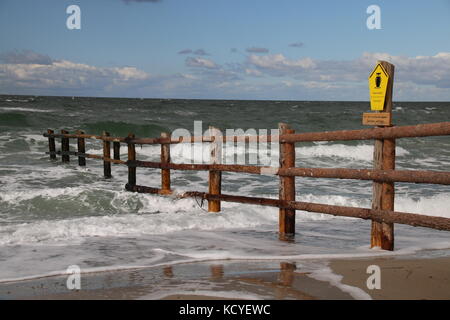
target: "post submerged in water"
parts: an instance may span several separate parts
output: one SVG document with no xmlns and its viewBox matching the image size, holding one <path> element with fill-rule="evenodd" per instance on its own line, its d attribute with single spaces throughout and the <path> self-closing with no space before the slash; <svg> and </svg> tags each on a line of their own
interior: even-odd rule
<svg viewBox="0 0 450 320">
<path fill-rule="evenodd" d="M 295 235 L 295 209 L 289 209 L 279 208 L 279 234 L 280 240 L 291 240 Z M 288 168 L 295 167 L 295 143 L 279 142 L 279 158 L 280 168 Z M 291 201 L 295 201 L 295 176 L 280 176 L 279 195 L 279 200 Z M 279 126 L 279 135 L 290 134 L 294 134 L 295 132 L 288 124 L 280 123 Z"/>
<path fill-rule="evenodd" d="M 106 178 L 110 178 L 112 177 L 111 172 L 111 162 L 109 161 L 111 157 L 111 145 L 110 141 L 104 140 L 103 141 L 103 153 L 104 163 L 103 161 L 104 167 L 104 177 Z M 108 137 L 110 136 L 109 132 L 104 131 L 102 136 L 104 137 Z"/>
<path fill-rule="evenodd" d="M 211 164 L 221 164 L 221 151 L 222 141 L 219 141 L 219 138 L 221 138 L 221 134 L 219 135 L 220 130 L 213 127 L 209 127 L 209 131 L 210 135 L 214 140 L 210 143 L 210 148 Z M 221 185 L 222 171 L 210 170 L 209 173 L 209 193 L 213 195 L 221 195 Z M 221 204 L 220 200 L 208 200 L 208 212 L 221 212 Z"/>
<path fill-rule="evenodd" d="M 80 137 L 77 138 L 77 142 L 78 158 L 78 162 L 79 166 L 86 166 L 86 160 L 85 156 L 81 156 L 81 154 L 85 154 L 85 139 Z M 79 130 L 76 133 L 79 135 L 83 135 L 84 133 L 83 131 Z"/>
<path fill-rule="evenodd" d="M 137 167 L 128 165 L 128 184 L 130 187 L 136 185 L 136 168 Z M 131 141 L 127 141 L 128 147 L 128 161 L 135 161 L 136 157 L 135 144 L 130 142 Z M 129 133 L 127 139 L 130 140 L 135 138 L 135 134 Z"/>
<path fill-rule="evenodd" d="M 70 149 L 70 145 L 69 138 L 65 137 L 62 137 L 61 140 L 61 147 L 62 161 L 63 163 L 67 163 L 70 162 L 70 153 L 69 155 Z M 61 130 L 61 134 L 68 134 L 69 132 L 65 130 Z"/>
<path fill-rule="evenodd" d="M 120 160 L 120 143 L 121 142 L 115 141 L 113 143 L 113 154 L 114 160 Z"/>
<path fill-rule="evenodd" d="M 170 193 L 171 186 L 170 169 L 161 169 L 161 191 L 164 193 Z M 161 143 L 161 164 L 169 164 L 171 160 L 170 159 L 170 144 L 165 143 Z M 170 134 L 168 133 L 161 133 L 161 138 L 169 138 L 170 140 Z"/>
<path fill-rule="evenodd" d="M 52 160 L 56 160 L 56 150 L 55 139 L 52 135 L 54 134 L 54 131 L 50 129 L 48 129 L 47 132 L 49 136 L 48 135 L 49 151 L 50 159 Z"/>
<path fill-rule="evenodd" d="M 376 139 L 374 147 L 374 169 L 391 170 L 395 170 L 395 139 Z M 395 191 L 394 182 L 381 182 L 373 181 L 373 190 L 372 209 L 387 210 L 394 211 L 394 203 Z M 379 247 L 385 250 L 394 251 L 394 224 L 382 222 L 372 221 L 371 234 L 371 247 Z M 392 116 L 392 99 L 394 75 L 395 66 L 385 61 L 378 61 L 386 71 L 389 76 L 384 106 L 384 112 Z M 388 127 L 386 126 L 378 126 L 381 127 Z"/>
</svg>

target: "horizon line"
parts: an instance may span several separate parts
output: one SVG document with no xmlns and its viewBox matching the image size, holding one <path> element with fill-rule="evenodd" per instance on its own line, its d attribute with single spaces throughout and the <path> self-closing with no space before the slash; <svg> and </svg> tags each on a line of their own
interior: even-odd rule
<svg viewBox="0 0 450 320">
<path fill-rule="evenodd" d="M 318 100 L 314 99 L 308 100 L 282 99 L 247 99 L 239 98 L 241 99 L 221 98 L 180 98 L 146 97 L 131 97 L 109 96 L 90 96 L 54 95 L 46 95 L 24 94 L 10 94 L 0 93 L 0 96 L 10 96 L 33 97 L 51 97 L 74 98 L 84 98 L 107 99 L 118 99 L 155 100 L 202 100 L 225 101 L 285 101 L 308 102 L 359 102 L 370 103 L 370 100 Z M 438 100 L 394 100 L 393 103 L 399 102 L 406 103 L 445 103 L 449 103 L 450 101 Z"/>
</svg>

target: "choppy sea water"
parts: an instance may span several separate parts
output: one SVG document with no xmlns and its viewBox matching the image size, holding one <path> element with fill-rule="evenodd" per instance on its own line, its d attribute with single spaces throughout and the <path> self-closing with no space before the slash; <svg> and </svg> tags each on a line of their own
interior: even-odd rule
<svg viewBox="0 0 450 320">
<path fill-rule="evenodd" d="M 125 166 L 112 166 L 113 179 L 104 180 L 101 161 L 88 159 L 86 168 L 79 168 L 74 157 L 70 164 L 48 161 L 46 139 L 41 135 L 48 129 L 83 130 L 88 133 L 99 134 L 105 129 L 115 136 L 124 136 L 133 131 L 138 137 L 156 137 L 163 131 L 170 132 L 178 128 L 194 129 L 194 121 L 202 121 L 204 130 L 210 125 L 223 129 L 276 129 L 278 122 L 287 122 L 298 132 L 304 132 L 361 128 L 361 113 L 368 110 L 368 102 L 329 102 L 123 99 L 52 97 L 0 96 L 0 280 L 31 278 L 41 275 L 64 273 L 69 265 L 78 265 L 83 270 L 109 270 L 196 261 L 228 259 L 253 260 L 302 260 L 341 257 L 423 253 L 425 249 L 436 249 L 446 255 L 450 247 L 450 233 L 422 228 L 395 225 L 396 252 L 389 253 L 369 249 L 370 222 L 357 219 L 343 218 L 297 211 L 296 238 L 293 243 L 277 241 L 278 209 L 222 202 L 223 211 L 217 214 L 205 212 L 194 199 L 177 200 L 166 197 L 131 193 L 124 190 L 128 174 Z M 296 146 L 297 166 L 316 167 L 372 168 L 373 141 L 303 143 Z M 370 181 L 296 178 L 297 200 L 351 206 L 370 207 L 372 186 Z M 397 169 L 450 171 L 450 139 L 446 137 L 397 139 Z M 397 183 L 395 210 L 450 217 L 450 190 L 448 186 Z M 450 103 L 394 103 L 394 121 L 397 126 L 450 120 Z M 278 192 L 277 177 L 230 173 L 223 173 L 223 193 L 242 195 L 276 197 Z M 188 172 L 172 171 L 172 183 L 175 190 L 207 191 L 207 172 Z M 160 170 L 138 168 L 138 184 L 160 187 Z M 160 146 L 137 146 L 138 160 L 158 160 L 160 152 Z M 172 160 L 178 162 L 187 162 L 190 145 L 172 146 Z M 89 153 L 102 154 L 101 143 L 89 141 L 86 148 Z M 126 148 L 122 148 L 122 154 L 126 159 Z"/>
</svg>

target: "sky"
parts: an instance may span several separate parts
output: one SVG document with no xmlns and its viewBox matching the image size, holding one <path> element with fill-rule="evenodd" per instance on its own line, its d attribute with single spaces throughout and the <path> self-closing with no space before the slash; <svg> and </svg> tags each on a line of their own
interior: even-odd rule
<svg viewBox="0 0 450 320">
<path fill-rule="evenodd" d="M 450 0 L 411 1 L 401 0 L 348 0 L 336 1 L 315 0 L 77 0 L 0 0 L 0 94 L 14 94 L 153 98 L 309 100 L 369 100 L 367 78 L 379 59 L 395 64 L 394 101 L 450 101 Z M 380 29 L 368 29 L 367 22 L 373 15 L 366 11 L 371 4 L 380 7 Z M 67 22 L 73 15 L 65 11 L 73 4 L 80 8 L 80 29 L 68 29 Z"/>
</svg>

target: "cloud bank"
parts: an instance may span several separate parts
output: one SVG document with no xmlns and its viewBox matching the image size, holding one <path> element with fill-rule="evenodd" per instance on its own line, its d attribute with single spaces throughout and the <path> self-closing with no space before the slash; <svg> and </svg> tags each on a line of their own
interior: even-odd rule
<svg viewBox="0 0 450 320">
<path fill-rule="evenodd" d="M 16 50 L 14 51 L 0 54 L 0 61 L 9 64 L 33 64 L 50 65 L 54 62 L 49 56 L 37 53 L 30 50 L 24 50 L 20 51 Z"/>
<path fill-rule="evenodd" d="M 56 60 L 46 55 L 28 50 L 0 53 L 0 93 L 27 94 L 44 94 L 140 97 L 262 99 L 323 100 L 368 100 L 367 78 L 377 60 L 386 60 L 396 65 L 394 89 L 394 100 L 450 101 L 450 52 L 443 52 L 428 56 L 396 56 L 385 53 L 363 53 L 360 57 L 350 60 L 324 60 L 307 57 L 290 58 L 280 53 L 272 54 L 250 53 L 237 62 L 218 62 L 200 55 L 186 57 L 184 61 L 184 69 L 177 73 L 160 75 L 150 73 L 133 66 L 119 67 L 101 67 L 65 60 Z M 195 54 L 190 48 L 188 54 Z"/>
</svg>

